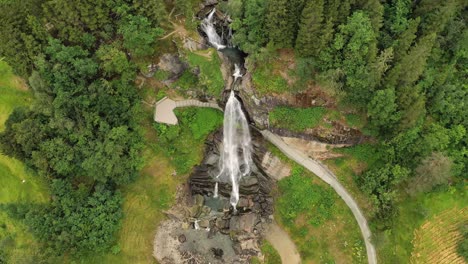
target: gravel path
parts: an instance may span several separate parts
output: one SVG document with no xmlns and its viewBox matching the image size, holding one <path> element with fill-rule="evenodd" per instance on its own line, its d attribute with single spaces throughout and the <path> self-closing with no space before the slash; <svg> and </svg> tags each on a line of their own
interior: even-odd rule
<svg viewBox="0 0 468 264">
<path fill-rule="evenodd" d="M 182 107 L 188 107 L 192 106 L 199 107 L 204 107 L 213 108 L 218 110 L 223 111 L 216 102 L 202 102 L 198 100 L 188 99 L 190 100 L 175 101 L 167 97 L 162 98 L 164 99 L 159 100 L 156 104 L 155 109 L 154 120 L 159 123 L 163 123 L 172 125 L 176 125 L 178 122 L 177 118 L 173 111 L 175 108 Z"/>
<path fill-rule="evenodd" d="M 278 252 L 281 258 L 283 264 L 300 264 L 301 262 L 300 256 L 298 252 L 294 243 L 286 232 L 279 227 L 276 223 L 271 223 L 268 227 L 266 234 L 266 239 Z"/>
<path fill-rule="evenodd" d="M 376 264 L 377 262 L 376 252 L 374 246 L 371 242 L 371 232 L 364 216 L 356 202 L 346 190 L 339 182 L 333 173 L 321 163 L 310 158 L 302 152 L 299 151 L 291 147 L 287 144 L 278 136 L 267 130 L 260 131 L 264 137 L 280 149 L 285 154 L 290 158 L 303 166 L 315 174 L 332 187 L 345 202 L 352 212 L 361 230 L 365 242 L 368 259 L 368 264 Z"/>
</svg>

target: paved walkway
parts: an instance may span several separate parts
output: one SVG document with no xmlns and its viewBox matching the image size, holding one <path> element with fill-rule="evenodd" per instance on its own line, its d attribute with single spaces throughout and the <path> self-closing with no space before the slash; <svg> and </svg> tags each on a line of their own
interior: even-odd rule
<svg viewBox="0 0 468 264">
<path fill-rule="evenodd" d="M 223 111 L 216 102 L 203 102 L 196 100 L 189 100 L 175 101 L 165 96 L 164 98 L 157 102 L 155 108 L 154 121 L 167 124 L 174 125 L 178 124 L 177 118 L 173 111 L 176 107 L 188 107 L 192 106 L 199 107 L 205 107 L 217 109 Z"/>
<path fill-rule="evenodd" d="M 266 239 L 278 252 L 281 258 L 283 264 L 300 264 L 301 262 L 300 256 L 298 252 L 294 243 L 286 232 L 279 227 L 276 223 L 272 222 L 274 223 L 269 224 L 266 234 Z"/>
<path fill-rule="evenodd" d="M 285 154 L 290 158 L 303 166 L 315 174 L 332 187 L 345 202 L 352 212 L 357 221 L 362 233 L 365 242 L 368 258 L 368 264 L 376 264 L 377 260 L 375 248 L 371 242 L 371 232 L 364 216 L 355 201 L 342 185 L 339 182 L 333 173 L 321 163 L 310 158 L 302 152 L 296 150 L 288 145 L 278 136 L 267 130 L 260 131 L 264 137 L 280 149 Z"/>
</svg>

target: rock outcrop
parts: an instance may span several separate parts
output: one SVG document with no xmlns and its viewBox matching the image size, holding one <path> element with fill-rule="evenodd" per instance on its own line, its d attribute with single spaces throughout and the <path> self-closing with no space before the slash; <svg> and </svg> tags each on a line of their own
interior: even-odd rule
<svg viewBox="0 0 468 264">
<path fill-rule="evenodd" d="M 268 203 L 274 182 L 263 170 L 261 163 L 266 152 L 265 142 L 261 134 L 251 128 L 253 151 L 252 156 L 254 164 L 250 175 L 242 178 L 239 183 L 240 200 L 237 206 L 239 211 L 253 211 L 254 207 L 260 209 L 255 212 L 262 216 L 267 217 L 273 213 L 273 205 Z M 193 195 L 201 195 L 209 197 L 213 197 L 216 182 L 215 179 L 219 172 L 219 167 L 220 151 L 222 144 L 222 132 L 219 130 L 207 139 L 205 151 L 205 157 L 201 164 L 195 167 L 190 177 L 189 184 Z M 229 199 L 231 192 L 231 185 L 227 182 L 218 182 L 218 194 Z"/>
<path fill-rule="evenodd" d="M 359 130 L 348 127 L 338 122 L 330 122 L 332 129 L 325 129 L 320 127 L 300 132 L 296 132 L 281 128 L 271 126 L 269 122 L 269 114 L 276 106 L 307 107 L 320 106 L 325 107 L 330 106 L 331 102 L 324 100 L 320 100 L 317 94 L 306 92 L 294 95 L 290 94 L 279 95 L 277 94 L 264 95 L 260 96 L 253 85 L 251 74 L 247 72 L 241 81 L 240 96 L 243 100 L 243 104 L 246 110 L 250 115 L 251 119 L 259 129 L 268 129 L 281 136 L 301 138 L 301 139 L 319 141 L 330 144 L 356 144 L 361 142 L 365 138 Z"/>
</svg>

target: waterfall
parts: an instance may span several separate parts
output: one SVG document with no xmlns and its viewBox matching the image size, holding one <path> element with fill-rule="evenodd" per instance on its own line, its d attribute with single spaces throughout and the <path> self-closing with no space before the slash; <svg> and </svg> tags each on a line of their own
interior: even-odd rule
<svg viewBox="0 0 468 264">
<path fill-rule="evenodd" d="M 222 41 L 220 37 L 217 33 L 214 26 L 213 22 L 213 18 L 215 11 L 215 7 L 206 18 L 202 20 L 201 29 L 207 34 L 208 38 L 208 41 L 218 50 L 226 48 L 226 46 L 222 44 Z"/>
<path fill-rule="evenodd" d="M 238 80 L 237 79 L 242 77 L 240 66 L 237 64 L 235 64 L 235 70 L 233 74 L 234 79 L 235 77 L 234 81 Z"/>
<path fill-rule="evenodd" d="M 226 105 L 224 113 L 223 138 L 223 151 L 222 151 L 219 165 L 220 167 L 220 172 L 216 177 L 226 182 L 230 182 L 232 186 L 230 201 L 235 211 L 239 198 L 239 182 L 242 177 L 249 174 L 252 163 L 251 151 L 252 149 L 249 128 L 246 118 L 241 108 L 241 104 L 236 98 L 234 93 L 231 89 L 231 93 Z"/>
<path fill-rule="evenodd" d="M 197 223 L 201 220 L 195 220 L 194 222 L 194 226 L 195 230 L 199 230 L 200 228 L 199 224 Z"/>
<path fill-rule="evenodd" d="M 214 193 L 213 197 L 216 198 L 218 197 L 218 182 L 215 183 Z"/>
</svg>

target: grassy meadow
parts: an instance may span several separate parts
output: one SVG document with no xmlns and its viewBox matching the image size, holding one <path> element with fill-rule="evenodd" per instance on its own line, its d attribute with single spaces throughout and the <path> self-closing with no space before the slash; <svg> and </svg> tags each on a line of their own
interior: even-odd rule
<svg viewBox="0 0 468 264">
<path fill-rule="evenodd" d="M 290 176 L 279 181 L 275 204 L 275 218 L 279 223 L 290 235 L 297 247 L 304 263 L 366 263 L 367 259 L 364 242 L 362 238 L 360 230 L 352 213 L 341 198 L 336 194 L 332 188 L 310 172 L 304 169 L 286 157 L 274 146 L 269 143 L 268 147 L 271 152 L 282 160 L 292 165 L 293 169 Z"/>
<path fill-rule="evenodd" d="M 29 170 L 25 166 L 22 162 L 4 155 L 0 153 L 0 205 L 11 203 L 41 203 L 46 202 L 48 198 L 47 189 L 44 183 Z M 5 254 L 8 259 L 13 263 L 22 261 L 31 260 L 36 253 L 31 250 L 37 242 L 32 236 L 21 223 L 8 217 L 4 212 L 0 210 L 0 254 Z M 13 74 L 10 66 L 4 61 L 0 61 L 0 131 L 4 130 L 4 123 L 15 107 L 22 106 L 27 106 L 31 101 L 31 95 L 24 81 Z"/>
</svg>

